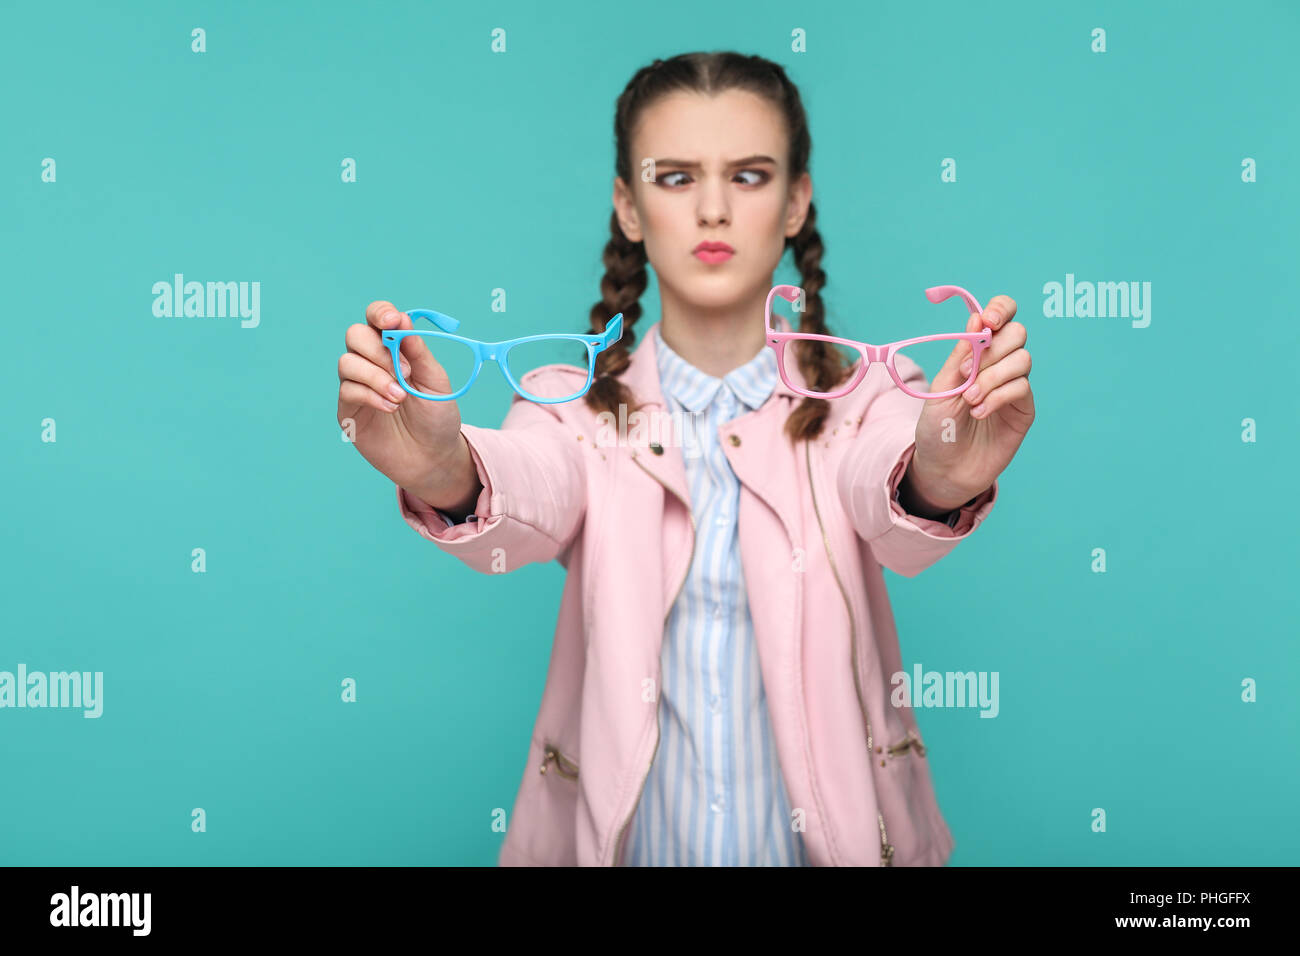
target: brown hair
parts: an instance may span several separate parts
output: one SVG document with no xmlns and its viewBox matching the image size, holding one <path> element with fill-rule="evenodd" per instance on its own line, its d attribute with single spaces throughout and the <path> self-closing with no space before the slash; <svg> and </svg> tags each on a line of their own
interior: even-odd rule
<svg viewBox="0 0 1300 956">
<path fill-rule="evenodd" d="M 657 60 L 637 71 L 618 98 L 614 122 L 617 175 L 631 187 L 630 133 L 642 111 L 663 95 L 680 89 L 713 95 L 728 89 L 747 90 L 765 98 L 783 113 L 789 132 L 789 165 L 791 181 L 807 171 L 811 149 L 807 120 L 800 96 L 780 65 L 761 57 L 728 52 L 694 52 Z M 591 331 L 600 332 L 616 313 L 623 313 L 623 339 L 597 357 L 594 383 L 584 399 L 591 408 L 616 414 L 621 403 L 632 410 L 635 400 L 626 385 L 617 378 L 629 365 L 634 324 L 641 315 L 640 298 L 647 285 L 645 242 L 630 242 L 620 228 L 616 212 L 610 212 L 610 236 L 603 253 L 605 272 L 600 284 L 601 298 L 590 310 Z M 828 335 L 820 293 L 827 280 L 821 265 L 824 247 L 816 226 L 816 207 L 810 203 L 806 219 L 798 235 L 786 238 L 805 293 L 799 331 Z M 823 343 L 799 342 L 796 351 L 801 371 L 811 388 L 829 391 L 848 371 L 840 351 Z M 821 432 L 830 409 L 826 400 L 805 397 L 789 418 L 785 429 L 792 442 L 816 438 Z"/>
</svg>

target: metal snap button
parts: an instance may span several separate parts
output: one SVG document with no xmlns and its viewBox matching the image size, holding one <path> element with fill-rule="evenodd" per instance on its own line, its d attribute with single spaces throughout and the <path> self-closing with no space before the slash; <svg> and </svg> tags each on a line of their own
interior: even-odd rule
<svg viewBox="0 0 1300 956">
<path fill-rule="evenodd" d="M 659 456 L 663 454 L 663 447 L 658 443 L 651 443 L 649 447 L 653 454 Z"/>
<path fill-rule="evenodd" d="M 738 435 L 734 434 L 729 435 L 729 441 L 732 446 L 741 446 L 741 439 Z"/>
</svg>

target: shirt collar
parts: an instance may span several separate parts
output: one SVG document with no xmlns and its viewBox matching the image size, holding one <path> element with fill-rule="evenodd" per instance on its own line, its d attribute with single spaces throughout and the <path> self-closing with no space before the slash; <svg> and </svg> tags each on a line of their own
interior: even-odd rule
<svg viewBox="0 0 1300 956">
<path fill-rule="evenodd" d="M 688 411 L 702 411 L 713 402 L 720 388 L 725 385 L 745 406 L 752 410 L 761 407 L 773 392 L 778 380 L 774 353 L 764 345 L 752 359 L 728 373 L 720 379 L 699 370 L 671 349 L 663 340 L 657 322 L 654 327 L 655 351 L 662 389 L 666 395 L 670 395 Z"/>
</svg>

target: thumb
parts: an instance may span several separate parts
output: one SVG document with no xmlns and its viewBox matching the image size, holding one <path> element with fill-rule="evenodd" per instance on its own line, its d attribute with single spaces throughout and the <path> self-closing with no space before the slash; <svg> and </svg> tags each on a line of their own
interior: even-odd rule
<svg viewBox="0 0 1300 956">
<path fill-rule="evenodd" d="M 412 335 L 402 338 L 400 352 L 411 367 L 407 375 L 407 381 L 419 390 L 446 393 L 452 391 L 446 371 L 437 361 L 426 342 L 431 341 L 427 336 Z M 401 312 L 399 328 L 403 330 L 413 330 L 414 326 L 408 314 Z"/>
<path fill-rule="evenodd" d="M 980 332 L 985 326 L 985 322 L 983 317 L 983 313 L 971 313 L 968 318 L 965 332 Z M 963 349 L 963 360 L 972 355 L 974 350 L 973 346 L 970 342 L 962 341 L 961 345 Z"/>
<path fill-rule="evenodd" d="M 959 340 L 950 359 L 955 379 L 949 387 L 955 387 L 968 379 L 969 373 L 962 371 L 961 366 L 974 355 L 974 344 L 965 340 Z M 968 318 L 965 333 L 980 332 L 986 326 L 981 313 L 971 313 Z M 945 368 L 949 367 L 946 363 Z"/>
<path fill-rule="evenodd" d="M 928 389 L 933 392 L 942 392 L 956 387 L 966 381 L 967 375 L 961 373 L 960 366 L 971 354 L 971 346 L 964 340 L 956 340 L 955 346 L 949 354 L 940 370 L 936 373 Z"/>
</svg>

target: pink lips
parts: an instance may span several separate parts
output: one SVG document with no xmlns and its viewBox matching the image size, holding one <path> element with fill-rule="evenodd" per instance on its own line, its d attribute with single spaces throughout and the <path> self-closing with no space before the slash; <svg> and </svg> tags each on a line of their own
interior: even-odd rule
<svg viewBox="0 0 1300 956">
<path fill-rule="evenodd" d="M 734 254 L 734 250 L 728 244 L 719 242 L 702 242 L 695 247 L 694 256 L 709 264 L 724 262 Z"/>
</svg>

